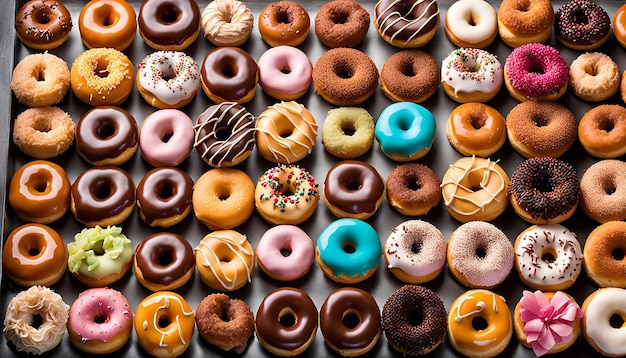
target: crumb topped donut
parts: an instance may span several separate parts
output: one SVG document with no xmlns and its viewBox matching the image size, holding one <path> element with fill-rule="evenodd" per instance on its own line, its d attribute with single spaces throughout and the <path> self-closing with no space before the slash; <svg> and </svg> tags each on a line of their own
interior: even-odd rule
<svg viewBox="0 0 626 358">
<path fill-rule="evenodd" d="M 368 12 L 356 0 L 333 0 L 321 6 L 315 18 L 315 33 L 322 43 L 331 48 L 342 47 L 353 47 L 361 43 L 367 34 L 370 23 L 370 17 Z"/>
<path fill-rule="evenodd" d="M 553 8 L 550 0 L 503 0 L 498 11 L 498 31 L 501 38 L 506 44 L 512 47 L 517 47 L 531 43 L 544 43 L 548 41 L 552 33 L 552 26 L 555 17 Z"/>
</svg>

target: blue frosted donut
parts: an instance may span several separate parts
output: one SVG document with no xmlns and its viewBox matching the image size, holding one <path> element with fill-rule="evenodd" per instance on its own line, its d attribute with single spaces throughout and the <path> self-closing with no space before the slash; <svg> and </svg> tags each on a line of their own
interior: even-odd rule
<svg viewBox="0 0 626 358">
<path fill-rule="evenodd" d="M 390 159 L 401 162 L 413 161 L 424 156 L 430 149 L 433 143 L 436 131 L 436 121 L 433 115 L 429 110 L 422 106 L 411 102 L 399 102 L 390 105 L 383 110 L 378 119 L 375 129 L 375 136 L 379 143 L 381 149 Z"/>
<path fill-rule="evenodd" d="M 378 266 L 382 251 L 380 239 L 375 229 L 370 225 L 362 220 L 347 218 L 343 218 L 333 222 L 324 229 L 318 238 L 316 251 L 318 263 L 326 275 L 334 281 L 342 283 L 354 283 L 363 281 L 373 274 Z"/>
</svg>

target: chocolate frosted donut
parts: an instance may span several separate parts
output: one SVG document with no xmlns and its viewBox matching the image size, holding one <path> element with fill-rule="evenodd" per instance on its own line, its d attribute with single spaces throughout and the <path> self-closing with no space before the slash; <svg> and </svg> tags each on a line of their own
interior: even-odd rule
<svg viewBox="0 0 626 358">
<path fill-rule="evenodd" d="M 241 104 L 249 102 L 254 96 L 259 76 L 259 72 L 257 64 L 253 58 L 246 52 L 236 47 L 218 47 L 207 54 L 203 61 L 201 68 L 201 77 L 202 87 L 204 91 L 210 99 L 217 103 L 230 101 L 237 102 Z"/>
<path fill-rule="evenodd" d="M 607 13 L 604 9 L 594 2 L 589 0 L 570 0 L 559 8 L 555 14 L 554 29 L 557 39 L 569 48 L 580 50 L 590 50 L 598 47 L 605 43 L 608 38 L 611 28 L 611 20 Z"/>
<path fill-rule="evenodd" d="M 374 25 L 381 37 L 387 42 L 395 46 L 403 48 L 413 48 L 422 46 L 431 40 L 439 27 L 440 13 L 436 0 L 412 0 L 408 1 L 388 0 L 380 0 L 376 3 L 375 10 Z"/>
<path fill-rule="evenodd" d="M 138 16 L 138 24 L 140 35 L 149 46 L 158 50 L 168 50 L 179 51 L 189 46 L 198 36 L 200 29 L 200 22 L 201 14 L 198 4 L 193 0 L 181 0 L 177 1 L 165 0 L 147 0 L 142 2 Z"/>
<path fill-rule="evenodd" d="M 161 167 L 150 170 L 142 179 L 137 188 L 137 203 L 141 218 L 148 224 L 153 227 L 169 227 L 183 220 L 191 210 L 192 200 L 192 191 L 193 183 L 191 179 L 185 172 L 173 167 Z"/>
</svg>

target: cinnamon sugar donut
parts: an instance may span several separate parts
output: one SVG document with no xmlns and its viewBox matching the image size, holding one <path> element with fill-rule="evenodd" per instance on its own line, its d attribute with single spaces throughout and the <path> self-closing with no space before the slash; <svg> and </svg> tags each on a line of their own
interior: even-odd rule
<svg viewBox="0 0 626 358">
<path fill-rule="evenodd" d="M 498 11 L 498 31 L 501 38 L 506 44 L 512 47 L 517 47 L 531 43 L 543 43 L 548 41 L 552 33 L 552 26 L 555 17 L 553 8 L 550 0 L 503 0 Z"/>
<path fill-rule="evenodd" d="M 243 301 L 239 299 L 232 299 L 225 294 L 218 293 L 208 295 L 199 303 L 195 314 L 195 318 L 199 333 L 202 337 L 210 343 L 226 351 L 232 351 L 235 353 L 240 354 L 244 352 L 247 346 L 247 342 L 254 332 L 254 316 L 249 306 Z"/>
<path fill-rule="evenodd" d="M 58 108 L 54 107 L 35 107 L 26 110 L 18 115 L 13 124 L 13 140 L 17 147 L 26 154 L 38 159 L 45 159 L 55 157 L 66 151 L 70 147 L 74 140 L 75 134 L 75 125 L 69 114 Z"/>
<path fill-rule="evenodd" d="M 31 54 L 27 56 L 18 63 L 13 71 L 10 85 L 11 89 L 19 101 L 29 107 L 34 107 L 49 106 L 61 102 L 69 90 L 70 86 L 70 71 L 66 62 L 62 59 L 52 54 L 46 53 Z"/>
<path fill-rule="evenodd" d="M 612 159 L 608 159 L 599 161 L 591 165 L 584 173 L 580 182 L 580 205 L 588 217 L 601 223 L 626 219 L 626 175 L 626 162 Z"/>
<path fill-rule="evenodd" d="M 405 50 L 393 54 L 383 65 L 380 75 L 380 79 L 383 92 L 387 97 L 396 102 L 409 101 L 417 103 L 421 103 L 431 97 L 437 90 L 440 80 L 440 73 L 438 64 L 434 57 L 426 52 L 417 50 Z"/>
<path fill-rule="evenodd" d="M 370 17 L 368 12 L 356 0 L 333 0 L 321 6 L 315 18 L 315 33 L 322 43 L 331 48 L 342 47 L 353 47 L 361 43 L 366 36 L 370 25 Z"/>
<path fill-rule="evenodd" d="M 403 215 L 412 216 L 417 216 L 426 215 L 431 209 L 439 204 L 442 196 L 440 188 L 441 182 L 439 178 L 431 169 L 424 165 L 416 163 L 408 163 L 396 167 L 388 176 L 385 183 L 387 194 L 387 199 L 391 206 Z"/>
</svg>

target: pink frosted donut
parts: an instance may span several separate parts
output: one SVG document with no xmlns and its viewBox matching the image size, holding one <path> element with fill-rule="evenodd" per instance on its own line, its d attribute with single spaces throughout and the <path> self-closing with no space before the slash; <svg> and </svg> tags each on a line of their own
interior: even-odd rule
<svg viewBox="0 0 626 358">
<path fill-rule="evenodd" d="M 131 334 L 133 319 L 133 313 L 130 305 L 126 298 L 119 292 L 110 288 L 93 288 L 82 292 L 71 306 L 69 313 L 68 330 L 71 341 L 76 347 L 82 351 L 93 354 L 104 354 L 114 352 L 123 346 L 128 340 Z"/>
<path fill-rule="evenodd" d="M 267 230 L 262 237 L 257 246 L 256 257 L 259 267 L 267 274 L 273 278 L 284 281 L 289 281 L 294 280 L 303 276 L 307 273 L 314 260 L 314 246 L 311 238 L 302 230 L 296 226 L 290 225 L 278 225 Z"/>
<path fill-rule="evenodd" d="M 194 136 L 193 121 L 184 112 L 174 109 L 163 109 L 154 112 L 144 119 L 143 123 L 140 129 L 139 141 L 142 157 L 153 166 L 176 166 L 186 159 L 191 152 L 194 142 Z"/>
<path fill-rule="evenodd" d="M 521 102 L 529 99 L 536 100 L 555 100 L 561 97 L 567 88 L 569 77 L 569 68 L 566 62 L 557 49 L 546 45 L 536 43 L 532 43 L 515 48 L 508 57 L 505 64 L 505 84 L 511 96 Z"/>
<path fill-rule="evenodd" d="M 306 54 L 297 48 L 290 46 L 279 46 L 268 49 L 258 60 L 259 73 L 259 83 L 265 93 L 275 98 L 286 101 L 294 100 L 299 98 L 307 92 L 312 81 L 312 65 Z"/>
</svg>

